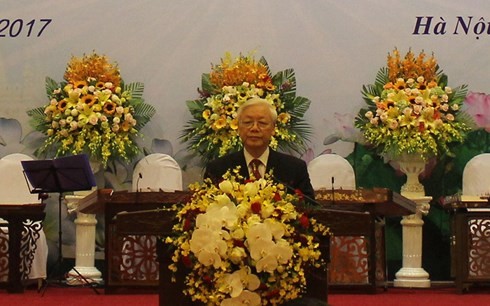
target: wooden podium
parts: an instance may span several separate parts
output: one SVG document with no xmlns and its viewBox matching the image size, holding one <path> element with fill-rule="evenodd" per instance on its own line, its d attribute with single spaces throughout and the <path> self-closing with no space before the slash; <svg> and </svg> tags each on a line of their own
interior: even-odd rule
<svg viewBox="0 0 490 306">
<path fill-rule="evenodd" d="M 171 235 L 175 217 L 174 212 L 159 210 L 151 210 L 146 211 L 123 213 L 118 214 L 116 218 L 116 229 L 117 235 L 121 237 L 129 235 L 148 234 L 163 237 Z M 159 306 L 187 306 L 194 305 L 189 298 L 183 295 L 183 288 L 185 272 L 181 272 L 175 275 L 177 282 L 171 282 L 172 272 L 167 268 L 172 262 L 171 255 L 168 251 L 168 247 L 158 240 L 159 271 Z M 371 217 L 367 214 L 362 212 L 350 212 L 321 208 L 308 211 L 309 215 L 317 220 L 321 223 L 329 226 L 333 232 L 339 231 L 346 234 L 355 235 L 366 235 L 370 228 Z M 328 267 L 326 272 L 324 269 L 312 269 L 307 271 L 307 288 L 306 297 L 328 302 Z M 329 261 L 329 255 L 330 241 L 328 237 L 321 241 L 320 246 L 323 260 L 328 263 Z M 359 226 L 349 226 L 349 224 L 359 224 Z"/>
</svg>

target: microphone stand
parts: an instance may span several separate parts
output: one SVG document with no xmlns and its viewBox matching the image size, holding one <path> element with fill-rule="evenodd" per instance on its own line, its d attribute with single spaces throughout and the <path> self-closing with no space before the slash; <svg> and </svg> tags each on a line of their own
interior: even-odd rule
<svg viewBox="0 0 490 306">
<path fill-rule="evenodd" d="M 142 180 L 142 173 L 140 173 L 142 172 L 138 173 L 138 178 L 136 182 L 136 192 L 137 192 L 141 191 L 139 189 L 139 182 L 141 178 Z"/>
<path fill-rule="evenodd" d="M 287 190 L 289 190 L 291 193 L 296 194 L 296 189 L 298 188 L 294 188 L 288 184 L 287 184 L 273 176 L 272 175 L 272 180 L 277 183 L 285 186 Z M 308 201 L 304 201 L 307 202 L 318 208 L 323 206 L 317 201 L 317 200 L 303 193 L 302 194 L 303 198 L 307 200 Z"/>
</svg>

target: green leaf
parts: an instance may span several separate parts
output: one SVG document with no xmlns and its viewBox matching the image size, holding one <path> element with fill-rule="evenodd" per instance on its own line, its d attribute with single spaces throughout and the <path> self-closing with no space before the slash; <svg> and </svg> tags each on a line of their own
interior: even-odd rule
<svg viewBox="0 0 490 306">
<path fill-rule="evenodd" d="M 441 71 L 440 73 L 439 71 L 438 80 L 438 84 L 443 88 L 447 86 L 448 82 L 448 76 Z"/>
<path fill-rule="evenodd" d="M 47 96 L 50 97 L 54 94 L 53 93 L 55 90 L 60 88 L 60 84 L 51 78 L 50 77 L 46 77 L 45 82 L 45 87 Z"/>
<path fill-rule="evenodd" d="M 299 96 L 295 97 L 292 103 L 293 107 L 290 111 L 290 113 L 296 117 L 303 117 L 308 109 L 309 109 L 311 102 L 308 98 L 307 98 Z"/>
<path fill-rule="evenodd" d="M 210 78 L 210 74 L 206 73 L 203 73 L 201 77 L 201 83 L 202 89 L 205 93 L 210 94 L 214 92 L 216 90 L 214 86 L 211 82 Z"/>
<path fill-rule="evenodd" d="M 30 121 L 29 121 L 31 126 L 36 130 L 44 130 L 44 125 L 46 124 L 44 119 L 45 117 L 44 111 L 45 107 L 40 107 L 33 109 L 29 110 L 26 112 L 29 117 L 31 117 Z"/>
<path fill-rule="evenodd" d="M 189 100 L 187 101 L 186 102 L 187 108 L 188 108 L 192 116 L 194 117 L 198 116 L 201 117 L 204 110 L 204 104 L 202 100 Z"/>
<path fill-rule="evenodd" d="M 139 130 L 147 124 L 154 115 L 156 112 L 155 108 L 152 105 L 144 103 L 142 103 L 135 106 L 135 112 L 134 116 L 137 121 L 135 128 Z"/>
<path fill-rule="evenodd" d="M 259 63 L 265 66 L 267 70 L 267 73 L 269 77 L 272 77 L 272 72 L 271 74 L 270 68 L 265 58 L 265 57 L 262 56 L 259 61 Z"/>
<path fill-rule="evenodd" d="M 458 103 L 460 103 L 464 101 L 467 95 L 468 87 L 468 85 L 464 84 L 453 89 L 453 96 L 452 101 Z"/>
<path fill-rule="evenodd" d="M 389 78 L 389 72 L 387 67 L 382 67 L 378 72 L 376 76 L 375 82 L 375 86 L 378 92 L 381 93 L 385 84 L 386 84 L 390 81 Z"/>
<path fill-rule="evenodd" d="M 294 99 L 296 90 L 296 82 L 294 69 L 286 69 L 275 74 L 272 79 L 273 84 L 277 86 L 277 90 L 281 91 L 281 99 L 286 100 Z"/>
<path fill-rule="evenodd" d="M 124 91 L 130 91 L 132 99 L 139 100 L 137 99 L 142 99 L 144 90 L 144 84 L 140 82 L 135 82 L 127 84 L 124 87 Z"/>
</svg>

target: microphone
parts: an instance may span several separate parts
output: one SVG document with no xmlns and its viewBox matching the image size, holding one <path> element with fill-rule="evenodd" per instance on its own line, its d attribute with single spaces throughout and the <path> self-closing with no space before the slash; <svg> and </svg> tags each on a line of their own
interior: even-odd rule
<svg viewBox="0 0 490 306">
<path fill-rule="evenodd" d="M 334 181 L 335 180 L 333 176 L 331 178 L 331 188 L 332 200 L 332 204 L 335 204 L 335 196 Z"/>
<path fill-rule="evenodd" d="M 49 195 L 46 193 L 38 193 L 38 200 L 42 200 L 40 201 L 42 202 L 47 199 L 48 199 Z"/>
<path fill-rule="evenodd" d="M 138 177 L 136 183 L 136 190 L 137 188 L 136 192 L 137 192 L 141 191 L 139 189 L 139 182 L 141 178 L 142 180 L 142 176 L 143 178 L 141 171 L 139 174 L 138 172 Z"/>
</svg>

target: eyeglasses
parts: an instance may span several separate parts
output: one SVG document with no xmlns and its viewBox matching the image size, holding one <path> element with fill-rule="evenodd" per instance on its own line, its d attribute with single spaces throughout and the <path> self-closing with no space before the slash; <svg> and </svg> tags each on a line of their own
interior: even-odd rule
<svg viewBox="0 0 490 306">
<path fill-rule="evenodd" d="M 271 126 L 271 124 L 270 122 L 262 121 L 245 120 L 243 120 L 245 121 L 240 121 L 239 124 L 246 128 L 251 128 L 256 124 L 259 129 L 263 129 L 267 128 Z"/>
</svg>

